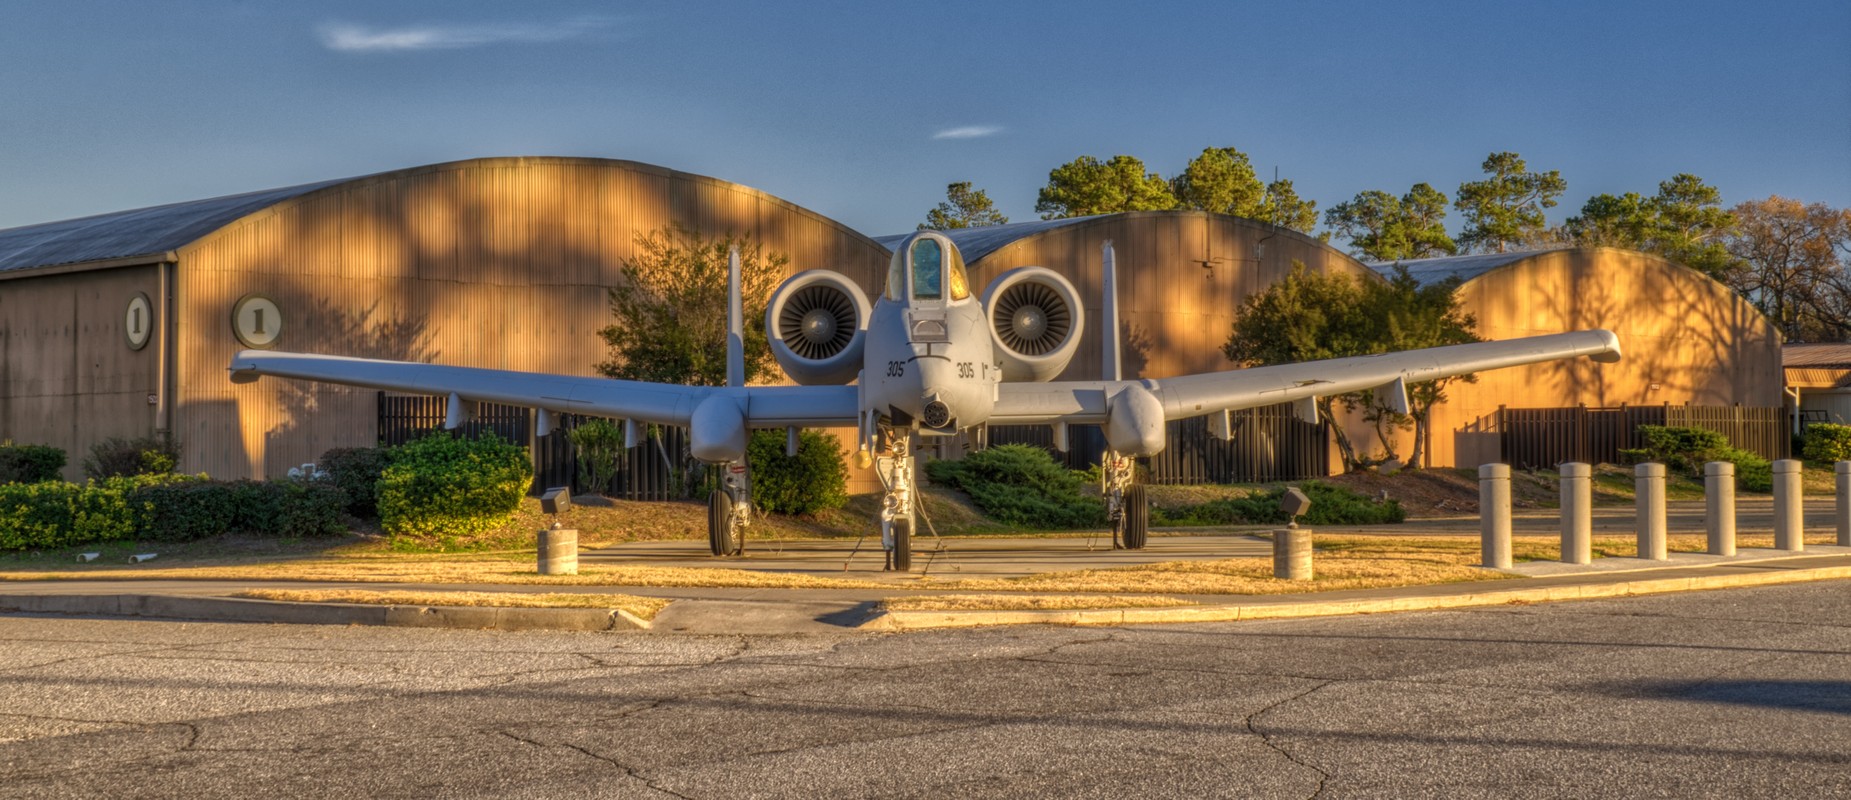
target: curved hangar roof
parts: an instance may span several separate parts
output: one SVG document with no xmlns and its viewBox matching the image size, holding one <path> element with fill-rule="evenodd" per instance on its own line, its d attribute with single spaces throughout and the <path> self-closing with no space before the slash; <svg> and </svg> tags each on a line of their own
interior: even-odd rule
<svg viewBox="0 0 1851 800">
<path fill-rule="evenodd" d="M 1059 228 L 1101 219 L 1114 215 L 1085 216 L 936 231 L 951 239 L 967 263 L 973 263 L 1016 241 Z M 891 251 L 914 232 L 874 237 L 874 241 Z"/>
<path fill-rule="evenodd" d="M 143 256 L 159 257 L 251 213 L 301 195 L 355 179 L 341 179 L 111 213 L 0 230 L 0 272 L 76 263 L 125 259 Z"/>
<path fill-rule="evenodd" d="M 661 173 L 683 174 L 749 191 L 865 239 L 842 224 L 790 202 L 761 191 L 717 179 L 683 173 L 639 162 L 609 159 L 558 157 L 493 157 L 413 167 L 360 176 L 116 212 L 0 230 L 0 274 L 62 265 L 114 262 L 144 263 L 167 259 L 172 252 L 253 213 L 331 187 L 482 162 L 535 163 L 592 162 Z"/>
<path fill-rule="evenodd" d="M 1540 250 L 1458 256 L 1449 256 L 1388 262 L 1370 262 L 1365 265 L 1386 277 L 1392 277 L 1396 266 L 1404 266 L 1422 286 L 1432 285 L 1456 277 L 1462 282 L 1471 280 L 1496 269 L 1555 250 Z"/>
</svg>

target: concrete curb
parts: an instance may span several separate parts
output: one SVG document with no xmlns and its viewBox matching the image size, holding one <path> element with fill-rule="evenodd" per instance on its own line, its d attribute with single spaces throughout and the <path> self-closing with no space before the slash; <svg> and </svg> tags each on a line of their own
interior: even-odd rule
<svg viewBox="0 0 1851 800">
<path fill-rule="evenodd" d="M 1851 565 L 1754 573 L 1670 578 L 1481 591 L 1457 594 L 1332 601 L 1237 603 L 1190 607 L 1036 611 L 889 611 L 862 624 L 861 629 L 898 631 L 937 628 L 1032 624 L 1088 626 L 1231 621 L 1297 617 L 1328 616 L 1546 602 L 1772 585 L 1851 578 Z"/>
<path fill-rule="evenodd" d="M 0 611 L 83 615 L 124 616 L 213 621 L 470 629 L 600 631 L 649 629 L 650 622 L 618 609 L 416 606 L 284 602 L 238 598 L 134 594 L 79 595 L 8 595 L 0 595 Z"/>
</svg>

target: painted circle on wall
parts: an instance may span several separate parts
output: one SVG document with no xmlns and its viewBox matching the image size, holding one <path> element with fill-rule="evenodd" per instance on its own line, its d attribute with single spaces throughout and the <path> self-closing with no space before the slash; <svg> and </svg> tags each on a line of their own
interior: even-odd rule
<svg viewBox="0 0 1851 800">
<path fill-rule="evenodd" d="M 150 341 L 153 326 L 152 307 L 149 299 L 145 293 L 137 293 L 129 300 L 124 319 L 124 333 L 130 350 L 140 350 Z"/>
<path fill-rule="evenodd" d="M 272 346 L 279 337 L 283 322 L 280 310 L 275 302 L 264 295 L 253 293 L 240 298 L 234 305 L 232 315 L 232 325 L 234 333 L 240 342 L 248 347 L 262 349 Z"/>
</svg>

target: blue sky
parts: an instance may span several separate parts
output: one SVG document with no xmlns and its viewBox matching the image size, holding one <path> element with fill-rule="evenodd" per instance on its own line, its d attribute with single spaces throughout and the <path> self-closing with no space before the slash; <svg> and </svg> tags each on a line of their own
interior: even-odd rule
<svg viewBox="0 0 1851 800">
<path fill-rule="evenodd" d="M 1693 172 L 1720 188 L 1726 204 L 1777 194 L 1851 208 L 1851 2 L 1303 2 L 931 3 L 601 2 L 0 2 L 0 228 L 478 156 L 563 155 L 633 159 L 752 185 L 876 235 L 910 230 L 956 180 L 973 180 L 1014 220 L 1028 220 L 1049 170 L 1080 155 L 1133 154 L 1167 177 L 1206 146 L 1238 146 L 1267 177 L 1275 167 L 1322 209 L 1369 188 L 1399 193 L 1423 180 L 1450 194 L 1494 150 L 1519 151 L 1534 169 L 1559 169 L 1569 184 L 1555 221 L 1598 192 L 1652 191 L 1676 172 Z"/>
</svg>

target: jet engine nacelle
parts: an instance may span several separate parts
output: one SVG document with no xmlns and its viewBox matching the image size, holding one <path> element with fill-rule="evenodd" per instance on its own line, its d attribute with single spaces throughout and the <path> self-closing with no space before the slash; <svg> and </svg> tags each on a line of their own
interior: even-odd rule
<svg viewBox="0 0 1851 800">
<path fill-rule="evenodd" d="M 771 352 L 789 378 L 803 385 L 841 385 L 853 381 L 861 370 L 870 305 L 860 288 L 844 275 L 826 270 L 809 270 L 788 278 L 774 293 L 766 310 L 766 326 Z"/>
<path fill-rule="evenodd" d="M 1046 382 L 1060 374 L 1078 350 L 1085 316 L 1076 290 L 1068 280 L 1054 271 L 1037 265 L 1012 270 L 993 279 L 982 296 L 995 349 L 1005 380 Z"/>
</svg>

